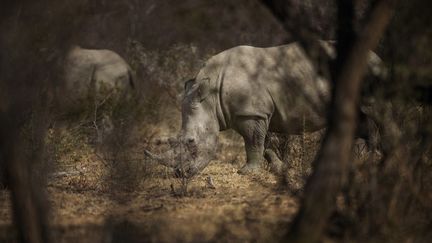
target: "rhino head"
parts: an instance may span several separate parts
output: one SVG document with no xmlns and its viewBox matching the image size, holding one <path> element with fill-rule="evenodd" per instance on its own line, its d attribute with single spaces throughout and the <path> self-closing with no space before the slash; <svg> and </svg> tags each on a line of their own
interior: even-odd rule
<svg viewBox="0 0 432 243">
<path fill-rule="evenodd" d="M 215 105 L 217 98 L 210 94 L 209 85 L 208 86 L 209 79 L 205 79 L 198 81 L 191 79 L 185 83 L 185 91 L 182 103 L 182 125 L 181 130 L 176 139 L 170 141 L 171 150 L 161 155 L 156 155 L 146 150 L 145 154 L 162 164 L 176 169 L 176 174 L 181 176 L 190 178 L 205 168 L 208 164 L 215 156 L 215 149 L 218 143 L 218 139 L 217 134 L 219 130 L 219 125 L 216 112 Z"/>
</svg>

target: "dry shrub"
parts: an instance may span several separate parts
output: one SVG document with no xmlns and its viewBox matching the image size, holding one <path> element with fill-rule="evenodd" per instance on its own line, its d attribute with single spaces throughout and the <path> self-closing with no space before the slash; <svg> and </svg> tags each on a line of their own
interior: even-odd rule
<svg viewBox="0 0 432 243">
<path fill-rule="evenodd" d="M 391 112 L 382 113 L 381 121 L 386 121 L 385 125 L 392 128 L 391 133 L 382 139 L 391 139 L 391 149 L 386 156 L 380 158 L 368 156 L 361 156 L 354 161 L 343 198 L 339 202 L 339 209 L 335 215 L 332 233 L 345 239 L 356 239 L 360 242 L 371 241 L 381 241 L 385 239 L 395 242 L 409 241 L 416 242 L 427 242 L 430 237 L 432 198 L 432 165 L 431 161 L 432 151 L 432 128 L 430 122 L 432 111 L 430 107 L 409 101 L 394 100 Z"/>
<path fill-rule="evenodd" d="M 388 132 L 381 134 L 383 146 L 387 149 L 385 156 L 380 155 L 368 150 L 364 142 L 358 142 L 353 150 L 351 167 L 345 188 L 337 200 L 337 210 L 334 214 L 327 230 L 328 235 L 344 242 L 350 241 L 367 242 L 380 242 L 387 240 L 394 242 L 402 242 L 408 240 L 414 242 L 427 242 L 430 237 L 432 198 L 432 127 L 430 123 L 432 116 L 432 108 L 424 104 L 396 98 L 390 102 L 386 100 L 379 100 L 374 104 L 378 121 L 384 125 Z M 302 190 L 306 178 L 310 173 L 311 163 L 320 144 L 320 132 L 313 134 L 306 134 L 302 136 L 291 136 L 276 134 L 270 134 L 267 140 L 266 147 L 272 149 L 287 166 L 284 176 L 281 180 L 292 192 L 297 192 Z"/>
<path fill-rule="evenodd" d="M 49 185 L 63 186 L 66 190 L 70 190 L 78 192 L 101 189 L 100 182 L 103 174 L 95 154 L 95 149 L 93 141 L 93 133 L 89 133 L 79 124 L 70 124 L 67 126 L 57 124 L 48 130 L 45 141 L 47 158 L 51 161 L 52 169 L 48 175 Z"/>
<path fill-rule="evenodd" d="M 149 165 L 145 159 L 143 152 L 142 152 L 144 144 L 142 140 L 145 134 L 139 134 L 139 128 L 133 122 L 135 121 L 122 118 L 115 120 L 114 130 L 103 143 L 100 148 L 100 157 L 107 171 L 105 182 L 108 187 L 112 189 L 117 189 L 125 191 L 134 191 L 149 175 Z"/>
<path fill-rule="evenodd" d="M 140 101 L 139 106 L 142 111 L 139 116 L 139 121 L 144 129 L 150 129 L 149 134 L 156 133 L 160 136 L 165 136 L 169 134 L 171 136 L 179 130 L 180 126 L 180 104 L 183 92 L 184 82 L 193 77 L 199 69 L 202 62 L 202 58 L 196 46 L 192 44 L 178 44 L 166 49 L 148 49 L 139 41 L 130 39 L 127 43 L 126 50 L 126 59 L 133 69 L 136 70 L 136 91 L 139 96 Z"/>
<path fill-rule="evenodd" d="M 133 94 L 113 95 L 110 91 L 98 93 L 97 97 L 86 97 L 80 100 L 72 107 L 64 107 L 60 110 L 54 110 L 55 116 L 52 128 L 49 133 L 47 150 L 55 163 L 56 171 L 54 177 L 61 175 L 68 176 L 68 185 L 79 191 L 94 189 L 133 191 L 153 173 L 154 164 L 145 158 L 143 152 L 143 148 L 149 148 L 152 138 L 169 133 L 177 132 L 180 125 L 179 119 L 180 115 L 179 106 L 180 95 L 183 89 L 183 81 L 193 76 L 197 70 L 196 66 L 200 63 L 197 50 L 193 45 L 178 45 L 166 50 L 147 50 L 137 41 L 129 40 L 127 47 L 127 54 L 125 58 L 136 71 L 135 76 L 136 86 Z M 81 168 L 91 167 L 95 170 L 91 173 Z M 186 188 L 185 183 L 181 181 L 180 188 Z"/>
<path fill-rule="evenodd" d="M 115 149 L 106 150 L 111 153 L 109 161 L 117 165 L 128 166 L 132 163 L 143 164 L 151 164 L 144 157 L 138 160 L 134 159 L 130 159 L 131 152 L 119 152 L 128 150 L 126 143 L 121 141 L 122 145 L 118 144 L 123 136 L 129 140 L 136 135 L 135 141 L 130 141 L 133 145 L 141 142 L 141 150 L 135 151 L 135 154 L 142 152 L 144 147 L 151 150 L 151 138 L 165 136 L 174 137 L 179 130 L 180 126 L 180 105 L 185 81 L 195 76 L 201 65 L 202 59 L 196 46 L 192 44 L 178 44 L 166 49 L 157 49 L 149 50 L 140 42 L 136 40 L 129 40 L 127 44 L 127 60 L 136 71 L 137 87 L 137 91 L 140 95 L 140 105 L 143 112 L 139 115 L 139 121 L 135 120 L 129 120 L 136 125 L 136 131 L 145 133 L 140 135 L 134 134 L 132 136 L 128 135 L 123 131 L 115 134 L 112 140 L 116 142 Z M 175 195 L 186 196 L 189 180 L 185 178 L 179 178 L 178 182 L 176 186 L 172 185 L 172 190 Z M 116 162 L 121 156 L 123 161 L 130 161 L 127 163 L 120 163 Z M 127 167 L 118 171 L 128 171 Z"/>
<path fill-rule="evenodd" d="M 321 142 L 322 135 L 322 131 L 318 131 L 310 134 L 305 133 L 302 135 L 288 135 L 273 133 L 269 133 L 266 139 L 266 148 L 273 150 L 284 165 L 284 173 L 279 176 L 281 176 L 280 181 L 282 187 L 288 186 L 288 188 L 291 192 L 296 193 L 301 191 L 304 185 L 306 179 L 309 175 L 311 171 L 311 164 L 317 152 Z"/>
<path fill-rule="evenodd" d="M 169 97 L 170 104 L 179 107 L 179 101 L 183 92 L 184 82 L 195 76 L 203 62 L 203 58 L 197 47 L 193 44 L 178 44 L 166 49 L 161 49 L 151 50 L 147 49 L 138 41 L 134 40 L 130 40 L 127 45 L 128 61 L 137 71 L 139 91 L 145 96 L 159 95 L 165 98 Z M 148 90 L 149 87 L 157 89 L 155 90 Z"/>
</svg>

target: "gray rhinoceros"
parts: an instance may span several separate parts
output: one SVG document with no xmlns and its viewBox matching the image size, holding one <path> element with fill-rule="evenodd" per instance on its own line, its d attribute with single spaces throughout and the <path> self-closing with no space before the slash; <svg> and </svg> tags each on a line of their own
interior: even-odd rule
<svg viewBox="0 0 432 243">
<path fill-rule="evenodd" d="M 103 136 L 110 134 L 114 128 L 111 115 L 110 108 L 106 109 L 101 109 L 106 103 L 117 104 L 131 98 L 135 87 L 136 86 L 133 73 L 130 67 L 125 60 L 116 53 L 110 50 L 99 50 L 85 49 L 78 46 L 73 46 L 68 52 L 65 59 L 64 74 L 64 85 L 61 92 L 63 104 L 62 109 L 68 113 L 78 113 L 84 109 L 94 109 L 95 114 L 102 118 L 97 130 L 97 140 L 101 142 Z"/>
<path fill-rule="evenodd" d="M 69 51 L 65 59 L 65 70 L 64 74 L 65 86 L 65 98 L 72 103 L 92 97 L 102 100 L 108 96 L 112 96 L 126 93 L 133 89 L 135 85 L 132 71 L 130 67 L 123 58 L 113 51 L 107 50 L 97 50 L 85 49 L 78 46 L 74 46 Z"/>
<path fill-rule="evenodd" d="M 185 92 L 182 104 L 182 128 L 179 138 L 179 146 L 163 156 L 153 154 L 148 151 L 144 151 L 149 156 L 168 166 L 182 169 L 185 176 L 190 177 L 203 169 L 214 157 L 218 132 L 228 129 L 235 129 L 244 139 L 247 162 L 238 172 L 243 174 L 251 172 L 259 168 L 263 158 L 265 138 L 268 132 L 291 134 L 298 134 L 316 131 L 326 127 L 327 107 L 330 99 L 331 83 L 316 67 L 298 43 L 293 43 L 288 45 L 266 48 L 260 48 L 249 46 L 238 46 L 222 52 L 208 59 L 195 78 L 185 83 Z M 369 77 L 378 77 L 384 74 L 380 59 L 371 51 L 369 61 Z M 329 59 L 335 58 L 334 48 L 331 43 L 321 41 L 319 47 Z"/>
</svg>

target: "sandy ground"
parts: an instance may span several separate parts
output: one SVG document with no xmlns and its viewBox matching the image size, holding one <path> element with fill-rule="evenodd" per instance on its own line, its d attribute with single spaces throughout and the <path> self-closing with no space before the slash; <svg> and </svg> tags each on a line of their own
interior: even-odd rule
<svg viewBox="0 0 432 243">
<path fill-rule="evenodd" d="M 106 168 L 97 157 L 88 156 L 78 161 L 74 168 L 79 168 L 79 174 L 60 176 L 49 179 L 47 189 L 48 201 L 50 208 L 50 221 L 55 242 L 200 242 L 204 241 L 217 242 L 270 242 L 280 238 L 297 210 L 297 199 L 281 188 L 278 178 L 264 170 L 254 175 L 241 176 L 236 172 L 245 161 L 242 143 L 236 143 L 234 147 L 214 161 L 198 176 L 187 184 L 187 195 L 182 195 L 184 184 L 180 179 L 174 177 L 171 170 L 158 165 L 148 167 L 145 175 L 139 176 L 134 182 L 112 183 L 110 178 L 103 172 Z M 14 234 L 12 230 L 9 195 L 4 189 L 0 194 L 0 242 L 14 242 Z M 214 186 L 208 184 L 209 176 Z"/>
</svg>

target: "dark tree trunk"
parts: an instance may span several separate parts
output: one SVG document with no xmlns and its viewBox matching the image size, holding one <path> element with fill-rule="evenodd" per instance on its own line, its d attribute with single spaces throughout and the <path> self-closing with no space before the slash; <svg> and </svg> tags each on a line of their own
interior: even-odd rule
<svg viewBox="0 0 432 243">
<path fill-rule="evenodd" d="M 39 183 L 34 182 L 30 167 L 30 163 L 36 161 L 27 161 L 19 150 L 22 146 L 19 140 L 19 131 L 18 127 L 6 121 L 9 120 L 2 115 L 0 125 L 1 129 L 0 134 L 2 140 L 0 144 L 1 148 L 2 163 L 5 163 L 8 185 L 11 191 L 13 209 L 15 223 L 18 227 L 19 231 L 19 237 L 21 242 L 30 242 L 41 243 L 49 241 L 48 237 L 46 211 L 44 192 L 39 187 Z"/>
<path fill-rule="evenodd" d="M 37 169 L 37 164 L 43 163 L 44 140 L 48 117 L 48 107 L 53 104 L 55 89 L 59 86 L 63 54 L 71 42 L 72 33 L 78 25 L 77 14 L 78 1 L 66 0 L 61 1 L 45 0 L 36 2 L 24 0 L 4 0 L 0 9 L 0 27 L 2 31 L 0 38 L 0 48 L 2 52 L 0 56 L 0 164 L 6 175 L 6 184 L 10 188 L 14 223 L 17 228 L 18 235 L 20 242 L 32 242 L 36 243 L 49 242 L 49 237 L 47 213 L 48 205 L 46 198 L 45 191 L 42 187 L 44 183 L 43 176 L 45 172 Z M 28 142 L 23 133 L 26 126 L 30 126 L 35 139 Z M 32 148 L 23 145 L 28 143 L 32 143 Z"/>
<path fill-rule="evenodd" d="M 305 195 L 301 202 L 301 207 L 286 238 L 291 242 L 318 242 L 323 233 L 326 224 L 330 215 L 335 208 L 336 198 L 342 187 L 347 175 L 357 117 L 357 106 L 362 78 L 366 66 L 368 51 L 375 48 L 391 16 L 390 3 L 385 0 L 377 1 L 371 10 L 369 20 L 359 38 L 355 38 L 352 27 L 353 5 L 350 0 L 338 0 L 338 22 L 339 22 L 337 51 L 338 55 L 333 77 L 334 85 L 332 98 L 329 111 L 329 125 L 321 148 L 314 163 L 314 170 L 305 187 Z"/>
</svg>

